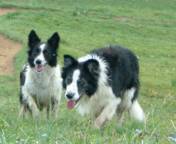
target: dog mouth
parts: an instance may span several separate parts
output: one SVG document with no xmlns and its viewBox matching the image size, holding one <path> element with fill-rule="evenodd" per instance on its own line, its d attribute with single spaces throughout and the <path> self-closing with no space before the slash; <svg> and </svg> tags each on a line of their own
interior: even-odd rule
<svg viewBox="0 0 176 144">
<path fill-rule="evenodd" d="M 44 65 L 38 64 L 40 65 L 37 65 L 35 66 L 35 70 L 38 72 L 42 72 L 44 69 Z"/>
<path fill-rule="evenodd" d="M 73 109 L 79 101 L 81 99 L 81 95 L 79 98 L 80 99 L 74 100 L 68 100 L 67 103 L 67 108 L 69 109 Z"/>
</svg>

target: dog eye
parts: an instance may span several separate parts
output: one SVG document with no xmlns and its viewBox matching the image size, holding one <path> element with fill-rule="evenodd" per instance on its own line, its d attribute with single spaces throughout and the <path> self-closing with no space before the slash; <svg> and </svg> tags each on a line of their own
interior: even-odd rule
<svg viewBox="0 0 176 144">
<path fill-rule="evenodd" d="M 66 82 L 68 84 L 72 82 L 72 78 L 71 77 L 67 77 Z"/>
<path fill-rule="evenodd" d="M 36 48 L 33 52 L 32 50 L 32 55 L 35 56 L 39 54 L 40 53 L 40 49 L 38 48 Z"/>
<path fill-rule="evenodd" d="M 49 53 L 47 52 L 49 51 L 45 50 L 42 52 L 47 55 Z"/>
<path fill-rule="evenodd" d="M 83 80 L 78 80 L 77 83 L 79 86 L 84 86 L 85 85 L 85 81 Z"/>
<path fill-rule="evenodd" d="M 40 53 L 40 49 L 38 47 L 36 50 L 36 53 Z"/>
</svg>

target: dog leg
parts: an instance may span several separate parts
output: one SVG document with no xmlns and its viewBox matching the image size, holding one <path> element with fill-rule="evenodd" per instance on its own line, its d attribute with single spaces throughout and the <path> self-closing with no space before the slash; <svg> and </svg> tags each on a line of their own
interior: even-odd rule
<svg viewBox="0 0 176 144">
<path fill-rule="evenodd" d="M 34 100 L 30 95 L 28 98 L 28 102 L 29 110 L 31 111 L 32 115 L 33 118 L 36 119 L 39 117 L 39 110 Z"/>
<path fill-rule="evenodd" d="M 124 111 L 127 110 L 123 107 L 124 106 L 120 104 L 117 109 L 116 112 L 118 124 L 118 126 L 122 126 L 122 124 L 124 120 Z"/>
<path fill-rule="evenodd" d="M 33 98 L 31 94 L 27 91 L 26 87 L 23 87 L 22 90 L 23 96 L 23 100 L 24 100 L 27 107 L 26 107 L 32 115 L 35 120 L 39 115 L 39 110 L 36 103 Z"/>
<path fill-rule="evenodd" d="M 52 96 L 51 102 L 51 106 L 52 114 L 54 118 L 57 118 L 58 114 L 59 100 L 57 98 L 53 97 Z"/>
<path fill-rule="evenodd" d="M 100 114 L 96 119 L 94 123 L 94 126 L 99 129 L 100 127 L 101 129 L 101 127 L 106 121 L 111 120 L 116 111 L 117 108 L 121 101 L 121 99 L 119 98 L 115 99 L 114 101 L 114 99 L 111 101 L 113 102 L 111 102 L 107 105 L 106 105 Z"/>
<path fill-rule="evenodd" d="M 132 87 L 132 88 L 125 91 L 123 98 L 119 106 L 116 111 L 118 123 L 119 126 L 121 126 L 123 122 L 124 117 L 123 113 L 125 112 L 123 111 L 129 110 L 130 106 L 131 108 L 132 102 L 131 103 L 132 99 L 133 98 L 136 91 L 136 88 Z"/>
<path fill-rule="evenodd" d="M 50 108 L 51 110 L 50 105 L 48 105 L 46 109 L 47 120 L 48 119 L 50 118 Z"/>
<path fill-rule="evenodd" d="M 134 100 L 132 103 L 132 100 L 136 93 L 136 87 L 135 89 L 134 87 L 130 89 L 125 92 L 125 95 L 123 101 L 124 109 L 127 109 L 128 110 L 131 117 L 140 122 L 143 122 L 145 119 L 145 115 L 142 108 L 141 107 L 137 100 Z"/>
<path fill-rule="evenodd" d="M 25 117 L 27 110 L 26 106 L 23 104 L 21 104 L 20 107 L 19 113 L 19 117 L 25 118 Z"/>
<path fill-rule="evenodd" d="M 144 122 L 145 120 L 145 115 L 142 108 L 141 107 L 137 100 L 135 100 L 132 104 L 130 108 L 129 109 L 129 113 L 131 117 L 140 122 Z"/>
</svg>

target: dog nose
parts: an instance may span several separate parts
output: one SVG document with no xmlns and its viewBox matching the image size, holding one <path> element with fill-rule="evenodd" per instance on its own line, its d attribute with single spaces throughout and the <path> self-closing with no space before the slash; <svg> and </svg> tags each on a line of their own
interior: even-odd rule
<svg viewBox="0 0 176 144">
<path fill-rule="evenodd" d="M 69 99 L 72 99 L 74 95 L 74 93 L 69 93 L 67 95 L 66 93 L 66 97 Z"/>
<path fill-rule="evenodd" d="M 41 60 L 36 60 L 36 64 L 40 65 L 41 64 Z"/>
</svg>

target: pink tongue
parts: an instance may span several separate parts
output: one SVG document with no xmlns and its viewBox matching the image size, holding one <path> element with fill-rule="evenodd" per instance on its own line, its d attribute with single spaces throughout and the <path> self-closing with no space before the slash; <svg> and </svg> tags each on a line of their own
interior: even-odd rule
<svg viewBox="0 0 176 144">
<path fill-rule="evenodd" d="M 73 109 L 75 105 L 75 101 L 71 100 L 70 99 L 67 103 L 68 110 L 69 109 Z"/>
<path fill-rule="evenodd" d="M 36 69 L 39 73 L 40 72 L 43 70 L 43 66 L 39 65 L 36 67 Z"/>
</svg>

